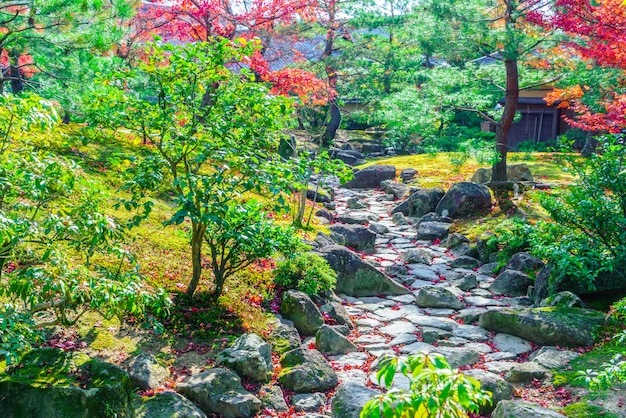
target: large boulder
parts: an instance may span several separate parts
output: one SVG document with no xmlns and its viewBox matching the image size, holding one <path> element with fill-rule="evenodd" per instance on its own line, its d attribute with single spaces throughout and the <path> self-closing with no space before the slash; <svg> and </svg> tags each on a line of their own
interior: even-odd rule
<svg viewBox="0 0 626 418">
<path fill-rule="evenodd" d="M 593 329 L 605 321 L 604 314 L 597 311 L 575 308 L 535 308 L 520 311 L 511 309 L 492 310 L 482 314 L 479 318 L 479 325 L 485 329 L 514 335 L 542 345 L 557 345 L 567 347 L 587 346 L 594 343 Z"/>
<path fill-rule="evenodd" d="M 435 221 L 431 222 L 421 222 L 418 226 L 416 240 L 432 240 L 445 238 L 448 234 L 451 227 L 451 223 Z"/>
<path fill-rule="evenodd" d="M 346 188 L 372 188 L 379 187 L 382 181 L 395 179 L 396 174 L 396 170 L 395 166 L 387 165 L 374 165 L 355 172 L 353 179 L 343 185 Z"/>
<path fill-rule="evenodd" d="M 374 266 L 363 260 L 357 254 L 342 246 L 327 246 L 317 250 L 318 252 L 338 274 L 335 292 L 355 297 L 383 295 L 397 295 L 410 294 L 409 290 L 393 280 L 388 276 L 376 269 Z"/>
<path fill-rule="evenodd" d="M 136 386 L 142 389 L 155 389 L 164 385 L 170 374 L 168 369 L 160 364 L 159 363 L 154 355 L 149 353 L 142 353 L 131 360 L 128 368 L 128 372 L 132 382 Z"/>
<path fill-rule="evenodd" d="M 325 304 L 320 307 L 320 311 L 324 314 L 328 315 L 331 318 L 339 325 L 346 325 L 350 329 L 354 329 L 355 326 L 349 314 L 346 309 L 341 303 L 337 302 L 330 302 Z"/>
<path fill-rule="evenodd" d="M 435 211 L 440 215 L 447 213 L 447 216 L 456 217 L 475 214 L 487 210 L 491 208 L 491 195 L 488 187 L 476 183 L 468 182 L 461 182 L 453 185 L 446 193 L 438 204 Z"/>
<path fill-rule="evenodd" d="M 507 165 L 507 181 L 533 181 L 534 179 L 530 170 L 527 164 L 521 163 L 519 164 L 511 164 Z M 472 176 L 470 181 L 479 184 L 485 184 L 491 182 L 492 178 L 492 168 L 479 168 Z"/>
<path fill-rule="evenodd" d="M 445 194 L 443 190 L 439 188 L 432 188 L 428 189 L 419 189 L 411 194 L 406 200 L 393 209 L 391 213 L 402 213 L 406 216 L 415 217 L 421 217 L 430 212 L 434 212 L 439 202 Z"/>
<path fill-rule="evenodd" d="M 299 332 L 304 335 L 314 335 L 317 331 L 324 323 L 322 315 L 317 307 L 308 295 L 302 292 L 294 290 L 289 290 L 283 294 L 280 312 L 284 317 L 292 321 Z"/>
<path fill-rule="evenodd" d="M 280 358 L 280 362 L 283 368 L 278 377 L 278 381 L 287 389 L 299 393 L 306 393 L 316 391 L 323 391 L 334 388 L 338 383 L 338 378 L 336 373 L 330 365 L 317 350 L 310 350 L 304 347 L 300 347 L 286 353 Z"/>
<path fill-rule="evenodd" d="M 357 351 L 357 346 L 333 328 L 327 325 L 323 325 L 316 334 L 315 338 L 316 348 L 321 352 L 325 354 L 335 355 L 338 354 L 344 354 Z"/>
<path fill-rule="evenodd" d="M 272 357 L 271 359 L 272 351 L 271 346 L 255 334 L 244 334 L 235 340 L 231 347 L 225 349 L 218 354 L 216 360 L 216 365 L 222 365 L 236 371 L 240 377 L 249 379 L 256 382 L 267 382 L 271 376 L 273 370 Z"/>
<path fill-rule="evenodd" d="M 520 400 L 503 400 L 497 404 L 497 405 L 490 418 L 566 418 L 565 416 L 553 410 L 542 407 L 534 403 Z"/>
<path fill-rule="evenodd" d="M 343 245 L 359 250 L 369 251 L 374 249 L 376 234 L 368 229 L 366 226 L 360 225 L 332 225 L 330 228 L 332 235 L 336 234 L 343 238 Z"/>
<path fill-rule="evenodd" d="M 332 401 L 331 408 L 332 418 L 359 418 L 361 411 L 367 402 L 381 393 L 366 386 L 353 382 L 345 382 L 338 386 L 336 390 L 335 395 Z"/>
<path fill-rule="evenodd" d="M 520 271 L 514 270 L 505 270 L 497 276 L 493 283 L 489 286 L 489 290 L 495 293 L 510 296 L 526 296 L 528 289 L 528 287 L 532 285 L 533 281 L 529 276 Z"/>
<path fill-rule="evenodd" d="M 526 252 L 520 252 L 513 255 L 509 261 L 502 270 L 516 270 L 524 272 L 533 271 L 540 269 L 545 265 L 542 260 Z"/>
<path fill-rule="evenodd" d="M 151 397 L 137 397 L 134 402 L 135 414 L 135 418 L 206 418 L 206 414 L 194 405 L 191 401 L 177 393 L 173 392 L 160 392 Z"/>
<path fill-rule="evenodd" d="M 407 183 L 414 179 L 418 174 L 417 170 L 416 170 L 412 168 L 404 168 L 400 173 L 400 179 L 405 183 Z"/>
<path fill-rule="evenodd" d="M 272 331 L 270 335 L 270 340 L 273 350 L 281 354 L 291 350 L 300 346 L 301 344 L 300 336 L 297 329 L 292 326 L 282 323 L 277 323 Z"/>
<path fill-rule="evenodd" d="M 114 365 L 91 358 L 84 354 L 65 352 L 52 348 L 43 348 L 33 350 L 24 355 L 19 364 L 9 367 L 0 366 L 0 415 L 4 417 L 53 418 L 82 417 L 86 418 L 111 416 L 126 417 L 133 417 L 132 394 L 133 387 L 130 378 L 126 372 Z"/>
<path fill-rule="evenodd" d="M 204 412 L 216 414 L 224 418 L 250 418 L 255 416 L 260 410 L 262 404 L 259 399 L 244 389 L 239 376 L 229 369 L 221 368 L 213 368 L 192 376 L 185 381 L 177 385 L 177 391 L 196 403 Z"/>
</svg>

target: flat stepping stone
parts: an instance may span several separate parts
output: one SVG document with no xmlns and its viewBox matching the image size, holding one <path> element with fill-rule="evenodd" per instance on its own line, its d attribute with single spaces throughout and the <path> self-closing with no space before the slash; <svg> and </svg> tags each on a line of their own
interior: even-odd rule
<svg viewBox="0 0 626 418">
<path fill-rule="evenodd" d="M 432 282 L 419 279 L 418 280 L 414 280 L 411 285 L 411 289 L 417 291 L 415 293 L 421 289 L 422 288 L 428 286 L 432 286 Z M 414 298 L 415 298 L 415 294 L 414 294 Z"/>
<path fill-rule="evenodd" d="M 511 361 L 493 361 L 491 362 L 484 362 L 484 366 L 487 371 L 497 374 L 505 373 L 515 366 L 518 363 Z"/>
<path fill-rule="evenodd" d="M 459 326 L 455 321 L 448 318 L 441 318 L 428 316 L 424 315 L 414 314 L 412 315 L 408 315 L 404 318 L 410 321 L 414 324 L 420 326 L 424 326 L 438 328 L 450 331 Z"/>
<path fill-rule="evenodd" d="M 470 366 L 479 362 L 481 358 L 480 353 L 470 348 L 460 347 L 436 347 L 435 352 L 440 354 L 444 356 L 452 368 L 457 368 L 465 366 Z"/>
<path fill-rule="evenodd" d="M 513 353 L 519 355 L 532 351 L 532 346 L 528 341 L 518 337 L 508 334 L 503 333 L 499 333 L 494 337 L 493 342 L 495 348 L 500 351 Z"/>
<path fill-rule="evenodd" d="M 387 389 L 396 389 L 405 391 L 410 389 L 410 380 L 406 377 L 400 373 L 396 373 L 394 379 L 390 388 Z M 384 382 L 378 382 L 377 377 L 375 372 L 370 375 L 370 382 L 377 386 L 384 387 Z"/>
<path fill-rule="evenodd" d="M 410 274 L 417 279 L 428 281 L 435 281 L 439 280 L 439 276 L 436 272 L 429 268 L 423 265 L 415 264 L 410 264 L 406 266 L 408 269 Z"/>
<path fill-rule="evenodd" d="M 467 339 L 471 341 L 484 341 L 489 339 L 490 335 L 488 331 L 482 328 L 477 326 L 467 325 L 459 325 L 452 331 L 453 335 L 459 337 Z"/>
<path fill-rule="evenodd" d="M 439 308 L 425 308 L 424 311 L 426 314 L 437 317 L 448 317 L 456 313 L 457 311 L 453 309 Z"/>
<path fill-rule="evenodd" d="M 374 318 L 384 322 L 388 322 L 396 320 L 401 318 L 405 316 L 407 313 L 400 310 L 399 309 L 395 310 L 387 308 L 382 308 L 384 309 L 379 309 L 373 312 L 373 316 Z"/>
<path fill-rule="evenodd" d="M 361 319 L 356 319 L 355 324 L 359 327 L 369 327 L 373 328 L 381 326 L 382 324 L 381 322 L 375 319 L 371 318 L 363 318 Z"/>
<path fill-rule="evenodd" d="M 392 340 L 389 343 L 390 346 L 405 345 L 417 342 L 417 338 L 415 334 L 413 333 L 405 333 L 407 334 L 402 334 L 398 335 Z"/>
<path fill-rule="evenodd" d="M 343 355 L 333 356 L 329 356 L 328 358 L 334 368 L 355 367 L 359 368 L 363 366 L 367 362 L 368 358 L 368 354 L 361 352 L 354 352 Z"/>
<path fill-rule="evenodd" d="M 493 352 L 486 355 L 485 356 L 485 361 L 495 362 L 499 361 L 510 360 L 514 360 L 518 357 L 515 353 L 505 352 L 500 351 L 498 352 Z"/>
<path fill-rule="evenodd" d="M 389 299 L 403 304 L 410 304 L 415 302 L 415 296 L 411 294 L 406 294 L 408 295 L 390 296 Z"/>
<path fill-rule="evenodd" d="M 435 347 L 430 344 L 422 342 L 416 342 L 409 345 L 404 346 L 399 348 L 400 353 L 411 355 L 420 354 L 424 354 L 432 352 L 435 350 Z"/>
<path fill-rule="evenodd" d="M 479 296 L 471 296 L 469 297 L 465 297 L 464 300 L 468 304 L 476 306 L 507 306 L 503 301 L 485 297 Z"/>
<path fill-rule="evenodd" d="M 339 380 L 344 383 L 353 382 L 359 384 L 365 384 L 368 379 L 367 374 L 363 370 L 357 369 L 351 369 L 347 370 L 340 370 L 336 372 Z"/>
<path fill-rule="evenodd" d="M 374 296 L 375 297 L 363 297 L 355 298 L 355 304 L 361 303 L 369 305 L 374 305 L 391 306 L 396 305 L 391 301 L 387 300 L 387 299 Z"/>
<path fill-rule="evenodd" d="M 470 341 L 464 338 L 456 337 L 453 336 L 446 339 L 442 340 L 438 342 L 438 345 L 442 347 L 460 347 L 465 345 L 466 344 L 470 343 Z"/>
<path fill-rule="evenodd" d="M 380 335 L 360 335 L 354 342 L 358 344 L 375 344 L 386 343 L 386 338 Z"/>
<path fill-rule="evenodd" d="M 464 345 L 465 348 L 469 348 L 474 350 L 480 353 L 481 354 L 487 354 L 492 352 L 494 350 L 488 344 L 482 343 L 471 342 Z"/>
<path fill-rule="evenodd" d="M 452 337 L 452 332 L 448 331 L 438 328 L 426 327 L 422 327 L 421 334 L 423 341 L 427 343 L 433 343 L 437 341 Z"/>
<path fill-rule="evenodd" d="M 379 331 L 383 334 L 393 336 L 397 336 L 401 334 L 413 333 L 417 331 L 417 328 L 411 322 L 403 321 L 396 321 L 387 326 L 380 328 Z"/>
<path fill-rule="evenodd" d="M 368 351 L 369 354 L 377 358 L 379 358 L 383 356 L 395 356 L 396 354 L 394 350 L 388 349 L 381 349 L 379 350 L 374 350 Z"/>
<path fill-rule="evenodd" d="M 471 324 L 477 321 L 480 315 L 488 311 L 486 308 L 469 308 L 458 311 L 457 318 L 461 320 L 466 324 Z"/>
</svg>

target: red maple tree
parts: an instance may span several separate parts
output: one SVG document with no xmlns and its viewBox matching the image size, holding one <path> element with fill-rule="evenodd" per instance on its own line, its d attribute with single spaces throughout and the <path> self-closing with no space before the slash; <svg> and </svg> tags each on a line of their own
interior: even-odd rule
<svg viewBox="0 0 626 418">
<path fill-rule="evenodd" d="M 139 35 L 146 39 L 155 34 L 170 42 L 210 41 L 213 37 L 260 39 L 261 48 L 244 64 L 250 67 L 260 80 L 271 84 L 273 93 L 298 98 L 301 104 L 324 104 L 332 94 L 328 84 L 318 78 L 310 71 L 290 66 L 303 59 L 295 47 L 289 48 L 298 40 L 298 34 L 292 29 L 297 28 L 297 24 L 314 20 L 316 3 L 308 0 L 173 0 L 153 0 L 140 8 L 133 23 L 135 36 Z"/>
<path fill-rule="evenodd" d="M 546 98 L 549 103 L 553 103 L 557 100 L 562 100 L 560 106 L 570 108 L 576 112 L 577 118 L 567 121 L 574 126 L 591 131 L 621 132 L 626 126 L 626 93 L 623 92 L 626 87 L 626 6 L 623 0 L 556 0 L 556 12 L 533 16 L 535 20 L 546 26 L 559 28 L 572 35 L 576 35 L 577 39 L 566 44 L 568 51 L 574 51 L 582 58 L 588 62 L 588 70 L 598 66 L 624 70 L 624 76 L 618 78 L 616 84 L 590 87 L 578 85 L 560 90 L 556 90 Z M 602 89 L 600 104 L 603 109 L 599 112 L 594 112 L 589 105 L 585 103 L 584 98 L 591 88 Z"/>
</svg>

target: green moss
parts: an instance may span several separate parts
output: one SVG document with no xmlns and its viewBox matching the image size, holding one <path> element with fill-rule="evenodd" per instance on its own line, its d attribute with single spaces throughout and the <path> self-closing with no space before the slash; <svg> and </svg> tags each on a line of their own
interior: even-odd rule
<svg viewBox="0 0 626 418">
<path fill-rule="evenodd" d="M 612 413 L 604 411 L 603 409 L 597 406 L 589 404 L 585 402 L 580 402 L 572 404 L 565 407 L 562 412 L 568 417 L 571 418 L 619 418 L 618 416 Z"/>
<path fill-rule="evenodd" d="M 580 380 L 576 380 L 579 371 L 583 372 L 590 369 L 598 370 L 602 364 L 608 362 L 617 354 L 623 354 L 624 350 L 624 346 L 619 346 L 613 343 L 608 343 L 596 347 L 592 350 L 583 354 L 570 362 L 567 368 L 554 372 L 553 377 L 553 384 L 558 386 L 569 385 L 584 387 L 584 381 Z"/>
<path fill-rule="evenodd" d="M 272 346 L 273 350 L 280 354 L 283 354 L 288 351 L 294 348 L 288 339 L 277 338 L 272 342 Z"/>
</svg>

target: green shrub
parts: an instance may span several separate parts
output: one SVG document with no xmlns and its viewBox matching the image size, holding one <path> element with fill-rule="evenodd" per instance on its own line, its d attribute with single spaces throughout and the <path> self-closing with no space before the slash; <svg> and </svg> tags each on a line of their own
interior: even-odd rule
<svg viewBox="0 0 626 418">
<path fill-rule="evenodd" d="M 386 393 L 371 400 L 366 404 L 360 414 L 361 418 L 393 418 L 414 417 L 418 418 L 441 417 L 468 417 L 468 412 L 478 413 L 480 406 L 492 402 L 490 392 L 481 390 L 479 382 L 452 369 L 442 356 L 435 354 L 409 356 L 406 362 L 397 358 L 389 357 L 383 359 L 377 374 L 377 380 L 387 388 L 391 387 L 395 374 L 399 371 L 410 380 L 410 389 L 407 391 L 399 389 L 390 389 Z"/>
<path fill-rule="evenodd" d="M 577 177 L 575 184 L 561 193 L 552 195 L 542 195 L 540 201 L 554 222 L 542 222 L 537 224 L 537 231 L 532 234 L 533 252 L 542 258 L 550 260 L 555 263 L 550 283 L 552 288 L 566 288 L 571 285 L 582 286 L 592 291 L 597 288 L 598 280 L 608 280 L 626 285 L 626 272 L 624 268 L 626 264 L 626 227 L 626 150 L 621 136 L 607 136 L 599 139 L 601 153 L 584 160 L 572 158 L 566 159 L 570 169 Z"/>
<path fill-rule="evenodd" d="M 544 142 L 537 142 L 533 140 L 529 140 L 525 141 L 519 142 L 517 147 L 519 152 L 544 152 L 548 151 L 548 144 Z"/>
<path fill-rule="evenodd" d="M 298 253 L 293 256 L 279 263 L 275 271 L 275 282 L 278 286 L 282 286 L 289 289 L 296 289 L 308 294 L 312 295 L 333 289 L 336 283 L 337 274 L 328 264 L 323 258 L 318 255 L 310 253 Z"/>
</svg>

